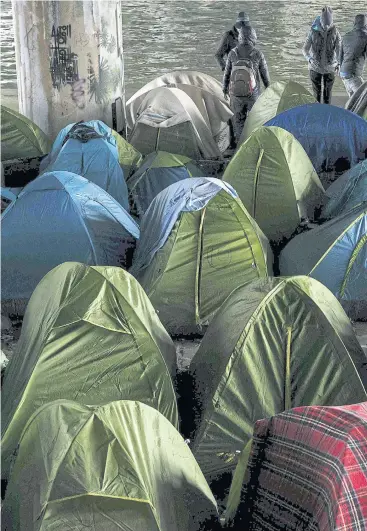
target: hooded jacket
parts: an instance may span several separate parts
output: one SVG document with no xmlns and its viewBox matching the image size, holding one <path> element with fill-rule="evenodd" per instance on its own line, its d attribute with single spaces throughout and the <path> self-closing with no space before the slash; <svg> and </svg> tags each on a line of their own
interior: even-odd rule
<svg viewBox="0 0 367 531">
<path fill-rule="evenodd" d="M 320 16 L 318 16 L 312 25 L 303 48 L 303 55 L 309 62 L 309 69 L 321 74 L 335 73 L 335 70 L 339 63 L 341 47 L 341 35 L 333 23 L 328 29 L 324 29 L 321 24 Z"/>
<path fill-rule="evenodd" d="M 367 17 L 361 16 L 357 16 L 355 22 L 353 30 L 347 33 L 344 37 L 342 42 L 340 60 L 341 68 L 340 75 L 345 78 L 362 77 L 365 63 L 367 56 Z"/>
<path fill-rule="evenodd" d="M 215 56 L 223 72 L 226 65 L 226 60 L 231 50 L 235 48 L 238 44 L 238 30 L 235 24 L 232 29 L 224 33 L 222 38 L 218 49 Z M 255 30 L 251 26 L 250 22 L 241 22 L 241 27 L 248 28 L 256 34 Z"/>
<path fill-rule="evenodd" d="M 270 77 L 266 61 L 263 53 L 259 50 L 255 48 L 257 37 L 255 31 L 251 28 L 247 31 L 245 31 L 245 38 L 244 43 L 239 44 L 229 53 L 226 64 L 223 79 L 223 91 L 228 92 L 229 85 L 233 66 L 233 64 L 237 62 L 239 58 L 244 59 L 249 59 L 252 63 L 254 71 L 256 75 L 256 82 L 257 86 L 252 96 L 252 100 L 258 97 L 260 90 L 260 79 L 262 80 L 266 89 L 270 84 Z"/>
</svg>

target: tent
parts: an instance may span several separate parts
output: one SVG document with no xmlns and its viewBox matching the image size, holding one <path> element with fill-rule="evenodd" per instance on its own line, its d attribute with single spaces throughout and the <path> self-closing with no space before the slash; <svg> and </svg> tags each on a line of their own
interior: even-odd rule
<svg viewBox="0 0 367 531">
<path fill-rule="evenodd" d="M 27 118 L 19 113 L 7 107 L 1 105 L 1 160 L 9 160 L 19 158 L 27 158 L 38 157 L 48 153 L 51 148 L 51 143 L 46 135 L 37 125 Z"/>
<path fill-rule="evenodd" d="M 79 263 L 67 262 L 50 271 L 37 286 L 28 305 L 17 350 L 8 365 L 3 384 L 2 407 L 2 443 L 3 471 L 7 471 L 6 463 L 18 444 L 23 429 L 31 415 L 42 405 L 57 399 L 72 399 L 84 404 L 103 404 L 115 400 L 128 399 L 141 401 L 157 409 L 176 427 L 178 422 L 176 400 L 172 382 L 176 369 L 176 352 L 172 341 L 161 324 L 149 300 L 136 280 L 128 273 L 120 268 L 112 267 L 92 267 Z"/>
<path fill-rule="evenodd" d="M 92 128 L 100 135 L 102 136 L 115 159 L 117 159 L 127 178 L 130 173 L 140 165 L 143 156 L 120 135 L 100 120 L 90 120 L 92 121 L 80 122 L 78 123 Z M 40 169 L 41 172 L 46 171 L 46 168 L 54 163 L 63 147 L 66 138 L 72 129 L 78 125 L 76 123 L 72 123 L 61 130 L 57 136 L 52 146 L 52 149 L 48 156 L 42 161 Z"/>
<path fill-rule="evenodd" d="M 364 202 L 367 202 L 367 160 L 365 160 L 355 166 L 346 172 L 341 176 L 327 189 L 326 193 L 328 200 L 323 209 L 323 217 L 328 218 L 335 217 L 354 208 Z"/>
<path fill-rule="evenodd" d="M 321 205 L 324 195 L 324 189 L 308 157 L 300 143 L 288 132 L 278 127 L 266 127 L 262 126 L 257 129 L 246 142 L 241 145 L 224 172 L 223 180 L 231 184 L 236 190 L 245 207 L 256 221 L 269 239 L 277 241 L 290 237 L 302 220 L 313 219 L 316 207 Z"/>
<path fill-rule="evenodd" d="M 357 114 L 366 120 L 367 120 L 367 81 L 365 81 L 347 102 L 345 106 L 346 109 L 351 111 Z"/>
<path fill-rule="evenodd" d="M 98 186 L 77 175 L 67 172 L 46 173 L 27 185 L 12 204 L 4 211 L 2 218 L 2 307 L 8 306 L 9 312 L 22 313 L 34 289 L 45 274 L 56 266 L 66 261 L 78 261 L 91 265 L 128 265 L 135 243 L 135 239 L 139 237 L 139 229 L 136 223 L 118 203 Z"/>
<path fill-rule="evenodd" d="M 285 275 L 305 274 L 322 282 L 340 301 L 351 318 L 356 319 L 367 319 L 367 202 L 310 231 L 302 233 L 289 242 L 282 252 L 280 259 L 280 274 Z"/>
<path fill-rule="evenodd" d="M 338 172 L 346 171 L 359 162 L 367 158 L 367 122 L 355 114 L 342 108 L 327 104 L 308 104 L 291 109 L 280 114 L 269 121 L 264 125 L 281 127 L 294 135 L 304 148 L 318 174 L 325 171 L 334 170 Z"/>
<path fill-rule="evenodd" d="M 287 81 L 279 81 L 271 84 L 260 96 L 255 103 L 246 119 L 244 127 L 241 135 L 240 142 L 241 143 L 248 139 L 254 130 L 263 125 L 277 115 L 289 109 L 302 105 L 310 103 L 316 103 L 315 99 L 309 92 L 309 91 L 300 84 L 291 80 Z"/>
<path fill-rule="evenodd" d="M 233 523 L 235 529 L 279 531 L 290 531 L 312 529 L 330 531 L 367 528 L 367 507 L 366 503 L 367 481 L 366 457 L 367 453 L 367 402 L 359 404 L 336 407 L 300 407 L 257 422 L 254 429 L 253 447 L 248 465 L 246 481 L 243 490 L 241 503 Z"/>
<path fill-rule="evenodd" d="M 147 156 L 141 166 L 131 177 L 127 182 L 129 190 L 140 216 L 145 213 L 154 197 L 169 185 L 184 179 L 191 177 L 202 176 L 202 171 L 187 157 L 180 155 L 176 155 L 165 152 L 158 151 Z"/>
<path fill-rule="evenodd" d="M 132 130 L 135 124 L 139 108 L 148 92 L 159 87 L 168 86 L 178 88 L 187 94 L 196 105 L 210 130 L 213 138 L 221 147 L 222 152 L 227 148 L 229 143 L 228 130 L 228 121 L 233 115 L 223 94 L 221 83 L 209 75 L 193 71 L 180 70 L 164 74 L 150 82 L 143 87 L 130 98 L 126 105 L 127 121 L 128 128 Z M 221 143 L 222 136 L 227 136 L 227 143 Z"/>
<path fill-rule="evenodd" d="M 270 274 L 272 269 L 272 254 L 266 238 L 243 206 L 235 191 L 221 180 L 210 178 L 192 178 L 173 184 L 161 192 L 152 202 L 141 222 L 141 241 L 137 248 L 131 270 L 145 290 L 168 331 L 173 334 L 185 334 L 200 333 L 232 290 L 239 285 Z"/>
<path fill-rule="evenodd" d="M 192 450 L 206 478 L 212 480 L 234 469 L 243 448 L 251 438 L 255 421 L 301 405 L 343 405 L 367 400 L 367 359 L 356 338 L 351 323 L 340 305 L 328 289 L 315 280 L 305 277 L 260 279 L 247 286 L 241 286 L 230 295 L 212 321 L 189 367 L 196 383 L 198 406 L 201 412 L 193 442 Z"/>
<path fill-rule="evenodd" d="M 79 175 L 96 184 L 106 191 L 128 212 L 129 210 L 128 191 L 123 171 L 120 165 L 116 141 L 111 129 L 102 122 L 98 121 L 74 124 L 63 129 L 56 139 L 48 161 L 43 162 L 41 173 L 55 171 L 67 171 Z M 95 133 L 97 138 L 84 139 L 81 133 Z"/>
<path fill-rule="evenodd" d="M 171 423 L 157 411 L 146 405 L 133 401 L 115 401 L 101 406 L 86 406 L 67 400 L 58 400 L 39 409 L 29 421 L 22 435 L 18 454 L 5 501 L 3 519 L 7 529 L 22 529 L 27 521 L 27 530 L 50 529 L 61 531 L 68 529 L 92 529 L 108 531 L 126 530 L 133 531 L 201 531 L 204 520 L 217 514 L 216 504 L 209 487 L 187 445 Z"/>
<path fill-rule="evenodd" d="M 137 118 L 129 139 L 131 144 L 144 155 L 149 154 L 154 151 L 163 151 L 187 156 L 193 159 L 221 159 L 222 155 L 216 143 L 208 126 L 194 102 L 185 92 L 177 88 L 159 87 L 148 92 L 138 109 Z"/>
</svg>

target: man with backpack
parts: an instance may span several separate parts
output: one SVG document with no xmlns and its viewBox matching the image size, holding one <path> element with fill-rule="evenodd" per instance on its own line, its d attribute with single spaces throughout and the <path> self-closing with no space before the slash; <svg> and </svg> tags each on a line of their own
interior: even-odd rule
<svg viewBox="0 0 367 531">
<path fill-rule="evenodd" d="M 340 60 L 340 75 L 350 98 L 358 89 L 363 83 L 363 72 L 367 55 L 367 14 L 358 14 L 355 18 L 354 26 L 353 30 L 347 33 L 344 37 L 342 41 Z"/>
<path fill-rule="evenodd" d="M 225 96 L 230 95 L 230 105 L 234 114 L 233 121 L 234 134 L 236 143 L 238 143 L 248 113 L 256 101 L 260 94 L 260 81 L 261 79 L 266 89 L 270 84 L 270 79 L 267 64 L 264 56 L 262 52 L 255 48 L 257 39 L 256 34 L 251 27 L 243 27 L 239 30 L 238 39 L 238 45 L 229 53 L 224 73 L 223 82 L 223 92 Z"/>
<path fill-rule="evenodd" d="M 225 32 L 222 38 L 219 46 L 215 56 L 220 66 L 222 71 L 224 71 L 226 63 L 226 60 L 231 50 L 238 45 L 238 34 L 239 30 L 243 27 L 251 28 L 249 17 L 245 12 L 240 12 L 238 16 L 235 24 L 230 30 Z"/>
</svg>

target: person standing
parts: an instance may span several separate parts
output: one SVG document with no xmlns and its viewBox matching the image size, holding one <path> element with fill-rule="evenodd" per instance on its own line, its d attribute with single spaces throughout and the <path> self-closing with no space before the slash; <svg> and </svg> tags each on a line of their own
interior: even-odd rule
<svg viewBox="0 0 367 531">
<path fill-rule="evenodd" d="M 363 77 L 363 72 L 367 55 L 367 14 L 357 14 L 355 20 L 353 30 L 347 33 L 344 37 L 342 41 L 340 60 L 340 76 L 344 84 L 349 97 L 350 98 L 364 82 Z"/>
<path fill-rule="evenodd" d="M 238 43 L 238 32 L 241 27 L 251 28 L 249 17 L 245 12 L 240 12 L 238 16 L 235 24 L 231 30 L 225 32 L 222 38 L 218 49 L 215 55 L 216 58 L 222 71 L 224 71 L 226 63 L 226 59 L 232 49 L 236 47 Z M 256 31 L 255 34 L 256 37 Z"/>
<path fill-rule="evenodd" d="M 255 48 L 257 39 L 255 31 L 250 27 L 243 27 L 239 29 L 238 40 L 238 45 L 229 53 L 224 71 L 223 82 L 223 92 L 225 96 L 230 95 L 230 106 L 234 114 L 233 123 L 235 143 L 238 144 L 247 115 L 256 101 L 260 94 L 260 87 L 261 79 L 266 89 L 270 84 L 270 78 L 266 61 L 262 52 Z"/>
<path fill-rule="evenodd" d="M 307 37 L 306 41 L 303 47 L 303 54 L 309 64 L 309 69 L 314 95 L 317 101 L 321 103 L 321 98 L 323 94 L 323 101 L 326 105 L 331 103 L 332 89 L 335 79 L 335 74 L 339 72 L 339 63 L 341 48 L 341 37 L 339 32 L 333 22 L 333 12 L 331 7 L 325 6 L 322 10 L 321 16 L 316 18 Z"/>
</svg>

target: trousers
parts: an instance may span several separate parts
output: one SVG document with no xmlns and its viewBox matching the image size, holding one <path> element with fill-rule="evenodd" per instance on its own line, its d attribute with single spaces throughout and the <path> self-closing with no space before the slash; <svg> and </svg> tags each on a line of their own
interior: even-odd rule
<svg viewBox="0 0 367 531">
<path fill-rule="evenodd" d="M 364 82 L 362 77 L 358 76 L 354 76 L 356 77 L 346 78 L 342 78 L 345 87 L 349 97 L 350 99 L 353 95 Z"/>
<path fill-rule="evenodd" d="M 230 101 L 230 105 L 231 109 L 234 114 L 232 119 L 233 129 L 234 138 L 236 143 L 240 140 L 241 134 L 248 114 L 256 101 L 257 97 L 253 96 L 250 98 L 231 96 Z"/>
<path fill-rule="evenodd" d="M 321 97 L 323 92 L 323 103 L 327 104 L 331 104 L 332 89 L 335 79 L 335 74 L 333 73 L 321 74 L 310 69 L 310 77 L 312 84 L 313 92 L 316 100 L 321 104 Z"/>
</svg>

